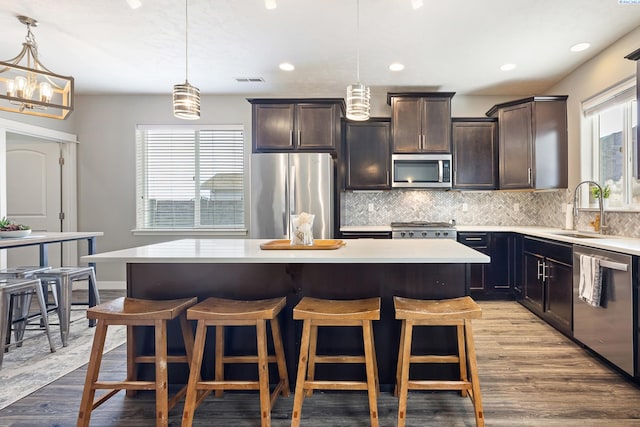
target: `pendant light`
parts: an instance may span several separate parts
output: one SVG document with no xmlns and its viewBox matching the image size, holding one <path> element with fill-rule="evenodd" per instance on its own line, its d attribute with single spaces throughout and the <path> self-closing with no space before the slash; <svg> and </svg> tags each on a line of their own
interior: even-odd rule
<svg viewBox="0 0 640 427">
<path fill-rule="evenodd" d="M 174 85 L 173 90 L 173 113 L 175 117 L 190 120 L 195 120 L 200 118 L 200 92 L 198 88 L 189 84 L 188 79 L 188 0 L 185 0 L 185 83 Z"/>
<path fill-rule="evenodd" d="M 369 119 L 370 113 L 370 89 L 360 82 L 359 69 L 359 26 L 360 17 L 359 8 L 359 0 L 356 0 L 357 6 L 357 19 L 356 23 L 357 36 L 356 40 L 357 48 L 357 64 L 356 75 L 357 83 L 348 86 L 347 90 L 346 113 L 347 119 L 358 121 L 365 121 Z"/>
</svg>

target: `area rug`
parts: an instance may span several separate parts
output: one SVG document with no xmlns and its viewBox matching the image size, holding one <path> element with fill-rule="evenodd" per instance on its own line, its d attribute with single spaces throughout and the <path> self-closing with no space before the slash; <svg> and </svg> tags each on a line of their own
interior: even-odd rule
<svg viewBox="0 0 640 427">
<path fill-rule="evenodd" d="M 74 307 L 72 314 L 69 337 L 68 347 L 62 347 L 57 316 L 52 312 L 50 316 L 52 338 L 56 352 L 50 353 L 47 338 L 43 331 L 37 331 L 39 321 L 34 321 L 28 328 L 37 330 L 26 330 L 25 335 L 26 339 L 21 348 L 11 347 L 9 352 L 5 353 L 0 375 L 0 408 L 1 409 L 43 387 L 87 363 L 89 359 L 95 328 L 89 328 L 85 310 Z M 105 353 L 124 343 L 126 339 L 126 326 L 112 326 L 108 330 L 105 346 Z"/>
</svg>

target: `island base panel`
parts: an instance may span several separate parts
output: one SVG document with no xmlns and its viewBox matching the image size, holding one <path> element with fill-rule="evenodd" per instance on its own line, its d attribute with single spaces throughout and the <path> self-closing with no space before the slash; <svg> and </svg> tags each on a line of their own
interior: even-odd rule
<svg viewBox="0 0 640 427">
<path fill-rule="evenodd" d="M 212 296 L 223 298 L 252 300 L 287 296 L 287 304 L 279 317 L 290 383 L 294 385 L 303 323 L 292 319 L 293 307 L 305 296 L 332 299 L 351 299 L 381 296 L 381 320 L 373 322 L 374 336 L 380 381 L 383 390 L 391 390 L 394 384 L 401 323 L 395 319 L 393 296 L 428 299 L 443 299 L 468 295 L 468 264 L 231 264 L 209 263 L 178 264 L 129 263 L 127 267 L 127 295 L 131 297 L 153 299 L 172 299 L 196 296 L 200 301 Z M 356 328 L 319 328 L 318 354 L 363 354 L 362 332 Z M 417 328 L 414 332 L 414 353 L 446 354 L 456 349 L 455 330 L 447 327 Z M 225 347 L 228 354 L 239 354 L 255 352 L 256 340 L 255 331 L 250 328 L 227 328 Z M 363 366 L 317 365 L 317 378 L 364 378 L 364 367 Z M 454 365 L 418 365 L 410 372 L 417 377 L 449 379 L 458 378 L 458 368 Z M 204 378 L 213 378 L 214 328 L 210 328 L 202 371 Z M 138 354 L 146 353 L 153 348 L 153 334 L 150 328 L 136 327 Z M 184 352 L 178 323 L 173 321 L 169 326 L 169 353 Z M 258 371 L 246 365 L 227 366 L 225 371 L 230 378 L 254 378 Z M 180 364 L 170 365 L 169 378 L 171 383 L 186 384 L 189 370 Z M 138 367 L 140 378 L 152 378 L 154 371 L 152 365 Z M 277 381 L 274 372 L 272 382 Z"/>
</svg>

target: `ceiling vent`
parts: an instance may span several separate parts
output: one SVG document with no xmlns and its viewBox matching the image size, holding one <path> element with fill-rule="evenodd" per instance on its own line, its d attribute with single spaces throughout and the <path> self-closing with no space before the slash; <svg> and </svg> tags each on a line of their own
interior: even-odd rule
<svg viewBox="0 0 640 427">
<path fill-rule="evenodd" d="M 265 81 L 263 78 L 259 77 L 241 77 L 239 78 L 235 78 L 236 81 L 246 83 L 246 82 L 255 83 L 260 83 Z"/>
</svg>

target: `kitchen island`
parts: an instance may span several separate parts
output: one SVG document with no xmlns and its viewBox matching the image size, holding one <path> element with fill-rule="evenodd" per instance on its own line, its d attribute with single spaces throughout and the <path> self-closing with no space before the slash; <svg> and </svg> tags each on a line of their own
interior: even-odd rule
<svg viewBox="0 0 640 427">
<path fill-rule="evenodd" d="M 381 384 L 391 385 L 394 381 L 401 322 L 394 320 L 393 295 L 412 298 L 439 299 L 468 295 L 469 263 L 489 263 L 488 256 L 449 239 L 384 240 L 366 239 L 348 240 L 344 246 L 334 250 L 262 250 L 259 246 L 269 240 L 237 239 L 185 239 L 82 257 L 84 261 L 95 263 L 110 262 L 126 264 L 127 295 L 135 298 L 168 299 L 196 296 L 201 300 L 210 296 L 238 299 L 257 299 L 287 296 L 287 306 L 280 315 L 281 326 L 289 374 L 294 385 L 302 322 L 292 321 L 292 309 L 303 296 L 338 299 L 381 297 L 381 320 L 373 325 Z M 363 351 L 361 332 L 353 327 L 338 331 L 320 328 L 318 342 L 319 351 L 338 353 Z M 441 328 L 424 333 L 429 339 L 417 340 L 425 350 L 445 351 L 455 346 L 455 335 Z M 226 347 L 230 353 L 241 353 L 255 346 L 255 332 L 239 330 L 227 335 Z M 152 334 L 141 328 L 137 330 L 139 352 L 153 347 Z M 180 383 L 187 381 L 187 367 L 176 366 L 170 373 L 170 380 Z M 178 325 L 170 325 L 170 350 L 180 352 L 181 340 L 171 336 L 179 333 Z M 329 375 L 335 370 L 345 367 L 318 366 L 318 376 Z M 203 376 L 212 375 L 213 366 L 210 357 L 205 359 Z M 349 367 L 357 377 L 364 374 L 364 369 Z M 439 366 L 437 372 L 448 376 L 455 375 Z M 245 367 L 234 374 L 253 372 Z M 213 355 L 213 348 L 206 348 L 206 355 Z M 207 346 L 216 341 L 208 338 Z"/>
</svg>

